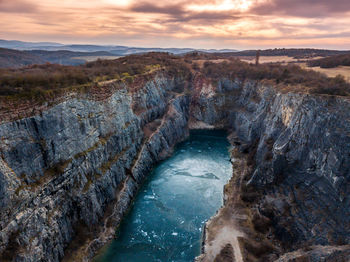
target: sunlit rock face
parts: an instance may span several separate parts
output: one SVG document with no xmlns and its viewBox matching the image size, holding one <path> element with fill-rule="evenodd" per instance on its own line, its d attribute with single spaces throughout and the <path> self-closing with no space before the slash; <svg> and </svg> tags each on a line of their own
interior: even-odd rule
<svg viewBox="0 0 350 262">
<path fill-rule="evenodd" d="M 99 100 L 94 100 L 87 97 L 71 98 L 37 115 L 0 125 L 0 217 L 0 246 L 1 260 L 8 257 L 17 261 L 59 261 L 70 251 L 78 233 L 85 232 L 80 250 L 88 259 L 102 246 L 113 238 L 115 228 L 120 222 L 137 190 L 153 165 L 168 155 L 174 145 L 188 136 L 188 127 L 223 128 L 231 132 L 232 140 L 242 152 L 254 146 L 254 169 L 246 183 L 259 193 L 253 207 L 269 217 L 273 225 L 272 237 L 286 244 L 278 252 L 283 252 L 301 247 L 306 240 L 311 244 L 336 245 L 349 242 L 349 206 L 347 194 L 349 182 L 350 125 L 349 121 L 350 103 L 342 98 L 289 93 L 284 95 L 269 85 L 250 81 L 231 81 L 223 79 L 215 83 L 195 79 L 190 83 L 158 75 L 131 93 L 127 86 L 121 86 L 109 97 Z M 179 92 L 179 83 L 190 88 L 184 92 Z"/>
<path fill-rule="evenodd" d="M 350 147 L 350 127 L 349 114 L 350 104 L 348 100 L 338 97 L 315 96 L 306 94 L 280 93 L 270 85 L 261 85 L 248 81 L 243 84 L 223 81 L 218 84 L 216 104 L 223 96 L 225 100 L 217 115 L 221 115 L 224 119 L 218 118 L 210 122 L 211 125 L 220 125 L 232 130 L 232 141 L 240 151 L 254 157 L 251 162 L 251 171 L 244 179 L 245 188 L 250 188 L 255 195 L 253 199 L 249 199 L 249 205 L 260 215 L 269 219 L 272 228 L 269 232 L 278 240 L 280 247 L 273 252 L 279 254 L 307 246 L 318 245 L 343 245 L 349 242 L 349 201 L 347 195 L 348 190 Z M 329 247 L 323 250 L 319 247 L 310 248 L 310 252 L 301 252 L 297 254 L 291 254 L 279 261 L 291 261 L 296 258 L 305 256 L 313 261 L 320 261 L 323 257 L 333 261 L 340 261 L 349 259 L 348 248 L 337 248 Z M 204 122 L 211 117 L 211 111 L 201 111 L 191 110 L 195 113 L 191 117 Z M 207 101 L 204 94 L 198 99 L 200 107 L 206 108 Z M 278 256 L 265 257 L 265 261 L 274 261 Z M 211 261 L 205 259 L 201 261 Z"/>
<path fill-rule="evenodd" d="M 348 136 L 350 128 L 350 122 L 348 118 L 350 106 L 349 101 L 339 98 L 316 97 L 303 94 L 279 94 L 271 88 L 262 87 L 251 91 L 252 100 L 244 107 L 249 111 L 242 113 L 231 112 L 239 140 L 257 144 L 254 170 L 247 184 L 266 190 L 265 195 L 261 200 L 259 206 L 262 210 L 272 204 L 275 215 L 273 219 L 279 229 L 278 237 L 286 240 L 293 245 L 303 245 L 306 240 L 316 244 L 344 243 L 349 241 L 349 204 L 347 200 L 349 168 L 350 137 Z M 246 101 L 243 92 L 238 101 L 242 106 Z"/>
</svg>

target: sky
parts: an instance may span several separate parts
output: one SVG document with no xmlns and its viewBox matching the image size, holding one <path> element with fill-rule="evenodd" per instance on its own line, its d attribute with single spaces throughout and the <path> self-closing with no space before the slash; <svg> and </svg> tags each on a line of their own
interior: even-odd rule
<svg viewBox="0 0 350 262">
<path fill-rule="evenodd" d="M 75 43 L 113 45 L 122 45 L 144 47 L 173 47 L 251 49 L 256 48 L 299 47 L 307 47 L 337 49 L 350 49 L 350 0 L 193 0 L 144 0 L 139 1 L 133 0 L 0 0 L 0 38 L 10 40 L 35 41 L 50 41 L 64 43 Z"/>
</svg>

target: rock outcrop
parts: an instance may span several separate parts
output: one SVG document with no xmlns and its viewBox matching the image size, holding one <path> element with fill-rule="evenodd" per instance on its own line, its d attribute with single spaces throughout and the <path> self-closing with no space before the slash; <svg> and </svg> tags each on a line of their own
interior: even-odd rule
<svg viewBox="0 0 350 262">
<path fill-rule="evenodd" d="M 103 228 L 94 230 L 98 234 L 96 238 L 87 236 L 86 244 L 88 256 L 112 237 L 116 226 L 128 208 L 131 200 L 150 168 L 169 153 L 172 147 L 187 136 L 187 125 L 189 98 L 185 95 L 173 93 L 171 89 L 180 84 L 159 75 L 153 80 L 148 82 L 135 93 L 129 93 L 127 86 L 122 86 L 110 97 L 103 101 L 94 101 L 82 98 L 68 100 L 36 116 L 2 124 L 0 128 L 1 143 L 0 148 L 1 155 L 0 170 L 1 187 L 0 194 L 1 217 L 0 252 L 3 260 L 29 261 L 60 261 L 64 256 L 64 251 L 81 227 L 88 229 L 98 225 L 104 218 L 108 205 L 113 203 L 116 208 L 112 212 L 111 220 L 106 221 Z M 146 135 L 145 125 L 156 121 L 160 123 Z"/>
<path fill-rule="evenodd" d="M 231 141 L 235 148 L 232 161 L 236 170 L 232 181 L 225 189 L 225 205 L 218 215 L 208 223 L 206 236 L 207 242 L 204 250 L 210 250 L 210 242 L 215 241 L 217 232 L 208 233 L 220 223 L 236 225 L 246 237 L 238 237 L 243 256 L 243 261 L 273 261 L 283 253 L 309 246 L 312 251 L 312 245 L 337 246 L 349 243 L 350 223 L 348 190 L 350 150 L 350 101 L 345 98 L 292 93 L 281 93 L 270 85 L 248 81 L 241 83 L 224 80 L 218 84 L 217 93 L 218 99 L 204 99 L 205 95 L 197 101 L 204 107 L 211 108 L 205 104 L 212 100 L 216 102 L 214 106 L 221 113 L 225 113 L 225 123 L 220 118 L 210 124 L 222 125 L 231 130 Z M 211 110 L 190 116 L 202 122 L 212 118 L 206 114 L 212 114 Z M 223 96 L 226 102 L 217 105 Z M 203 261 L 209 261 L 204 255 Z M 260 239 L 257 244 L 254 238 Z M 314 259 L 309 261 L 324 261 L 320 260 Z M 245 162 L 242 166 L 242 157 Z"/>
<path fill-rule="evenodd" d="M 0 247 L 1 261 L 33 261 L 88 260 L 105 244 L 110 240 L 143 180 L 154 164 L 168 155 L 173 146 L 188 136 L 188 128 L 224 128 L 230 132 L 230 140 L 233 146 L 232 159 L 235 174 L 225 189 L 225 205 L 207 225 L 203 255 L 197 260 L 202 261 L 226 261 L 231 255 L 232 261 L 294 261 L 298 254 L 292 252 L 310 246 L 309 250 L 302 254 L 319 262 L 323 254 L 331 257 L 348 252 L 346 247 L 336 247 L 350 242 L 350 209 L 348 193 L 350 146 L 350 102 L 344 98 L 293 93 L 281 93 L 269 83 L 221 79 L 217 84 L 198 74 L 190 84 L 180 79 L 170 79 L 160 73 L 134 90 L 125 85 L 110 82 L 105 85 L 116 85 L 111 96 L 98 101 L 83 96 L 68 99 L 34 116 L 0 124 L 0 219 Z M 227 224 L 232 232 L 232 239 L 223 241 L 222 250 L 209 247 L 220 237 L 217 228 L 222 228 L 222 224 Z M 329 248 L 321 252 L 322 246 Z"/>
</svg>

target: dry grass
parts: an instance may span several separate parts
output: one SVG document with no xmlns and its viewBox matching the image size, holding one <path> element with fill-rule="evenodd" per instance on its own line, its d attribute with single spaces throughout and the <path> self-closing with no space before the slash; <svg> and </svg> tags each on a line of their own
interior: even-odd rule
<svg viewBox="0 0 350 262">
<path fill-rule="evenodd" d="M 193 60 L 193 62 L 198 64 L 199 68 L 203 68 L 204 63 L 209 61 L 216 64 L 219 63 L 226 62 L 230 62 L 230 60 L 228 59 L 209 59 L 211 60 L 205 59 L 200 59 L 198 60 Z"/>
<path fill-rule="evenodd" d="M 87 62 L 91 62 L 95 61 L 99 59 L 108 60 L 112 60 L 120 58 L 122 56 L 80 56 L 78 57 L 72 57 L 72 59 L 83 60 L 85 60 Z"/>
<path fill-rule="evenodd" d="M 280 64 L 261 64 L 257 66 L 253 64 L 249 64 L 238 60 L 233 60 L 229 63 L 226 62 L 220 63 L 205 62 L 201 71 L 202 74 L 211 79 L 216 83 L 222 78 L 246 80 L 245 79 L 262 81 L 271 80 L 273 85 L 277 85 L 282 84 L 289 87 L 294 86 L 300 86 L 305 87 L 307 93 L 329 95 L 348 96 L 350 93 L 350 84 L 341 76 L 333 78 L 329 78 L 324 74 L 315 71 L 302 69 L 301 67 L 295 64 L 282 65 Z M 303 91 L 299 88 L 298 90 L 293 87 L 294 92 Z"/>
<path fill-rule="evenodd" d="M 334 68 L 327 68 L 313 67 L 309 67 L 305 64 L 307 63 L 301 63 L 300 66 L 304 69 L 309 70 L 313 70 L 322 73 L 326 74 L 329 77 L 334 77 L 338 75 L 341 75 L 345 77 L 346 81 L 350 82 L 350 66 L 341 66 Z"/>
<path fill-rule="evenodd" d="M 309 70 L 313 70 L 317 72 L 323 73 L 329 77 L 337 77 L 335 76 L 340 75 L 344 76 L 347 81 L 350 82 L 350 66 L 339 66 L 335 68 L 330 68 L 312 67 L 308 67 L 306 61 L 313 60 L 321 59 L 323 57 L 316 57 L 305 59 L 297 59 L 292 57 L 284 56 L 261 56 L 259 60 L 261 64 L 272 63 L 278 63 L 287 64 L 292 62 L 293 63 L 298 63 L 298 65 L 304 69 Z M 244 57 L 239 57 L 241 61 L 247 62 L 250 63 L 255 63 L 255 56 L 242 56 Z"/>
<path fill-rule="evenodd" d="M 286 64 L 292 62 L 301 62 L 306 60 L 287 56 L 260 56 L 260 60 L 259 58 L 260 63 L 264 64 L 265 63 L 279 63 Z M 255 63 L 255 56 L 241 56 L 243 57 L 239 57 L 241 61 L 247 62 L 250 63 Z M 313 60 L 323 58 L 321 57 L 315 57 L 311 58 L 306 59 L 308 60 Z"/>
</svg>

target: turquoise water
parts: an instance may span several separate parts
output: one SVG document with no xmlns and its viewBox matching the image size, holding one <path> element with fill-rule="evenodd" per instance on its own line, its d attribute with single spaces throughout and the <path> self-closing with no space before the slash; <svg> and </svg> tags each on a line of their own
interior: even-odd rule
<svg viewBox="0 0 350 262">
<path fill-rule="evenodd" d="M 229 159 L 228 149 L 229 145 L 224 132 L 214 131 L 197 131 L 191 132 L 190 139 L 177 146 L 173 155 L 168 159 L 160 163 L 151 173 L 148 180 L 141 189 L 135 200 L 133 207 L 121 226 L 116 238 L 99 261 L 107 262 L 167 262 L 173 261 L 189 262 L 199 255 L 203 227 L 206 220 L 215 214 L 222 204 L 223 187 L 231 177 L 232 169 Z"/>
</svg>

